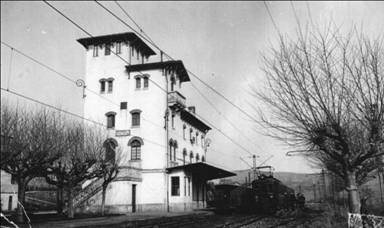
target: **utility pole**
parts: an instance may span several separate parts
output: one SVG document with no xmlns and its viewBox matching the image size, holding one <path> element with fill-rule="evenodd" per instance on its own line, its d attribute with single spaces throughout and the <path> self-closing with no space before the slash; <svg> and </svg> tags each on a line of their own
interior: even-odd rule
<svg viewBox="0 0 384 228">
<path fill-rule="evenodd" d="M 314 202 L 316 202 L 316 184 L 313 184 L 313 188 L 314 198 Z"/>
<path fill-rule="evenodd" d="M 253 157 L 253 166 L 254 180 L 256 180 L 256 155 L 251 156 Z"/>
</svg>

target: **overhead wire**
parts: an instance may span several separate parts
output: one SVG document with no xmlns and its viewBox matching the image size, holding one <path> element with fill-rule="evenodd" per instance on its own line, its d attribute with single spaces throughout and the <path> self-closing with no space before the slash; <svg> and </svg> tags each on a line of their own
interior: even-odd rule
<svg viewBox="0 0 384 228">
<path fill-rule="evenodd" d="M 75 83 L 76 81 L 72 79 L 73 78 L 60 72 L 52 67 L 33 57 L 16 48 L 9 44 L 3 41 L 1 41 L 2 44 L 21 55 L 28 59 L 32 60 L 35 63 L 51 71 L 56 75 L 61 77 L 68 81 Z M 105 97 L 100 95 L 99 93 L 87 88 L 87 90 L 93 93 L 97 96 L 105 100 L 118 107 L 119 107 L 119 104 Z M 160 128 L 164 128 L 164 126 L 161 126 L 154 122 L 146 118 L 142 115 L 141 114 L 141 118 L 145 121 L 155 126 Z M 23 97 L 23 95 L 21 94 L 16 94 L 16 92 L 9 92 L 11 93 L 18 96 Z M 41 105 L 45 105 L 48 106 L 48 104 L 43 104 L 39 101 L 35 100 L 36 103 L 40 103 Z M 226 155 L 228 155 L 223 152 L 221 152 L 215 151 L 211 149 L 212 151 Z M 182 136 L 181 134 L 177 134 L 174 132 L 172 133 L 177 135 Z M 50 107 L 53 108 L 55 107 Z"/>
<path fill-rule="evenodd" d="M 82 31 L 92 38 L 93 38 L 93 35 L 87 31 L 59 10 L 55 7 L 46 1 L 44 0 L 43 2 L 47 4 L 48 6 L 61 15 L 65 18 Z M 227 138 L 230 138 L 227 134 L 225 134 L 222 130 L 211 124 L 209 125 L 211 125 L 222 134 Z M 153 80 L 149 79 L 152 83 L 153 83 L 164 92 L 167 93 L 167 91 L 155 82 Z M 111 50 L 110 49 L 111 52 L 122 60 L 129 65 L 131 64 L 128 62 L 116 53 Z M 253 154 L 238 143 L 234 143 L 237 145 L 243 150 L 250 154 Z M 96 1 L 95 2 L 101 6 L 106 10 L 114 15 L 118 18 L 118 17 L 102 5 Z M 127 26 L 128 26 L 137 33 L 137 31 L 127 24 Z M 143 38 L 148 42 L 150 42 L 147 38 Z M 140 33 L 136 34 L 142 37 L 142 36 Z M 126 23 L 119 18 L 125 25 Z M 230 140 L 230 141 L 235 142 L 232 138 Z M 144 74 L 140 71 L 137 71 L 142 74 Z"/>
<path fill-rule="evenodd" d="M 186 67 L 187 72 L 215 93 L 238 110 L 249 118 L 256 123 L 260 124 L 260 121 L 256 120 L 254 117 L 230 100 L 225 96 L 221 93 L 215 89 L 213 87 L 203 80 L 198 76 L 187 68 Z M 94 0 L 97 4 L 114 17 L 133 31 L 138 35 L 154 46 L 156 48 L 163 53 L 169 58 L 174 61 L 174 58 L 172 57 L 155 43 L 150 40 L 146 37 L 139 33 L 138 31 L 128 24 L 118 16 L 106 7 L 100 3 L 96 0 Z M 264 128 L 266 126 L 260 125 Z M 128 13 L 124 10 L 127 15 Z"/>
<path fill-rule="evenodd" d="M 250 142 L 253 144 L 253 142 L 243 133 L 226 117 L 221 113 L 205 95 L 203 95 L 201 91 L 191 82 L 191 84 L 196 91 L 202 96 L 204 100 L 206 100 L 211 107 L 220 115 L 236 130 L 245 138 Z M 129 14 L 122 6 L 115 1 L 115 2 L 119 7 L 132 22 L 138 27 L 141 32 L 145 33 L 145 34 L 148 39 L 147 41 L 149 42 L 159 50 L 166 54 L 167 56 L 173 60 L 175 60 L 174 59 L 163 51 L 159 46 L 155 44 L 151 38 L 146 34 L 138 24 Z M 113 16 L 129 28 L 135 32 L 138 33 L 133 27 L 128 24 L 122 19 L 119 17 L 106 7 L 101 4 L 97 1 L 95 1 L 98 5 L 104 9 Z M 219 131 L 223 133 L 221 129 L 218 129 Z M 228 138 L 228 134 L 224 136 Z M 248 150 L 246 152 L 250 153 Z M 210 124 L 210 125 L 214 126 L 211 124 Z"/>
</svg>

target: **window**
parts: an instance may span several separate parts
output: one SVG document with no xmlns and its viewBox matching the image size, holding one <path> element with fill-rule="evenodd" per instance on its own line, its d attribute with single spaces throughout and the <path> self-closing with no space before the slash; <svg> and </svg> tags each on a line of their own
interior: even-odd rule
<svg viewBox="0 0 384 228">
<path fill-rule="evenodd" d="M 144 84 L 144 88 L 148 88 L 149 82 L 149 78 L 146 76 L 143 77 Z"/>
<path fill-rule="evenodd" d="M 186 161 L 187 151 L 184 147 L 183 152 L 183 163 L 185 166 Z"/>
<path fill-rule="evenodd" d="M 139 110 L 133 110 L 131 111 L 132 119 L 132 126 L 140 126 L 140 115 L 141 111 Z"/>
<path fill-rule="evenodd" d="M 188 177 L 188 196 L 190 196 L 191 180 L 191 177 Z"/>
<path fill-rule="evenodd" d="M 205 156 L 203 154 L 202 158 L 202 162 L 205 162 Z"/>
<path fill-rule="evenodd" d="M 174 141 L 174 148 L 173 146 L 174 151 L 173 156 L 173 160 L 176 161 L 176 154 L 178 146 L 177 141 Z"/>
<path fill-rule="evenodd" d="M 105 47 L 105 55 L 110 55 L 111 51 L 111 45 L 110 44 L 106 44 Z"/>
<path fill-rule="evenodd" d="M 11 184 L 17 184 L 16 177 L 15 175 L 11 174 Z"/>
<path fill-rule="evenodd" d="M 114 112 L 109 112 L 106 114 L 107 118 L 107 128 L 114 128 L 115 126 L 115 117 L 116 113 Z"/>
<path fill-rule="evenodd" d="M 141 81 L 140 77 L 137 77 L 135 78 L 136 82 L 136 89 L 140 89 L 141 87 Z"/>
<path fill-rule="evenodd" d="M 12 207 L 13 203 L 12 205 L 13 200 L 13 196 L 9 196 L 8 205 L 8 209 L 10 212 L 13 208 L 12 209 L 13 205 Z"/>
<path fill-rule="evenodd" d="M 201 135 L 201 145 L 203 149 L 204 147 L 204 135 Z"/>
<path fill-rule="evenodd" d="M 186 131 L 185 133 L 186 129 L 186 125 L 184 123 L 183 128 L 183 138 L 185 141 L 186 137 L 186 133 L 185 135 Z"/>
<path fill-rule="evenodd" d="M 193 153 L 191 150 L 190 155 L 190 163 L 194 162 L 193 161 L 193 156 L 194 158 Z"/>
<path fill-rule="evenodd" d="M 173 76 L 171 79 L 171 91 L 174 91 L 175 79 Z"/>
<path fill-rule="evenodd" d="M 192 138 L 193 138 L 192 134 L 193 130 L 194 129 L 190 128 L 190 139 L 192 143 Z"/>
<path fill-rule="evenodd" d="M 115 161 L 115 150 L 117 146 L 117 142 L 113 139 L 109 139 L 104 142 L 105 154 L 105 160 L 109 162 L 114 163 Z"/>
<path fill-rule="evenodd" d="M 93 47 L 93 57 L 97 57 L 98 55 L 98 46 L 96 45 L 94 46 Z"/>
<path fill-rule="evenodd" d="M 127 108 L 127 102 L 121 102 L 120 105 L 120 109 L 122 110 L 126 110 Z"/>
<path fill-rule="evenodd" d="M 109 81 L 108 82 L 108 92 L 111 93 L 113 88 L 113 81 L 111 80 Z"/>
<path fill-rule="evenodd" d="M 131 145 L 131 160 L 140 160 L 141 158 L 141 144 L 139 140 L 133 140 L 130 145 Z"/>
<path fill-rule="evenodd" d="M 198 139 L 199 133 L 200 132 L 196 131 L 196 145 L 198 145 Z"/>
<path fill-rule="evenodd" d="M 176 114 L 172 114 L 171 117 L 171 124 L 173 129 L 175 129 L 174 121 L 175 115 Z"/>
<path fill-rule="evenodd" d="M 199 154 L 196 154 L 196 162 L 199 162 L 200 158 L 199 159 Z"/>
<path fill-rule="evenodd" d="M 121 42 L 117 42 L 116 45 L 116 54 L 121 54 Z"/>
<path fill-rule="evenodd" d="M 174 196 L 179 196 L 180 194 L 180 178 L 178 177 L 171 177 L 171 195 Z"/>
<path fill-rule="evenodd" d="M 103 93 L 105 92 L 105 80 L 100 80 L 100 92 Z"/>
<path fill-rule="evenodd" d="M 169 159 L 171 162 L 172 158 L 172 148 L 174 147 L 174 143 L 173 139 L 170 139 L 169 144 L 169 149 L 170 147 L 169 152 Z"/>
</svg>

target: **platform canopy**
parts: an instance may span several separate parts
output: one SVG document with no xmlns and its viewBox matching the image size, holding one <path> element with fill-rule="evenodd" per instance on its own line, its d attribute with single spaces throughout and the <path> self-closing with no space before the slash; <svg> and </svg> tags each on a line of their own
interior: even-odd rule
<svg viewBox="0 0 384 228">
<path fill-rule="evenodd" d="M 183 170 L 190 173 L 194 176 L 202 180 L 209 180 L 228 177 L 232 176 L 236 176 L 236 174 L 231 172 L 214 166 L 206 163 L 207 162 L 197 162 L 199 163 L 195 163 L 179 166 L 178 166 L 167 168 L 167 172 L 168 170 L 170 172 L 178 170 Z"/>
</svg>

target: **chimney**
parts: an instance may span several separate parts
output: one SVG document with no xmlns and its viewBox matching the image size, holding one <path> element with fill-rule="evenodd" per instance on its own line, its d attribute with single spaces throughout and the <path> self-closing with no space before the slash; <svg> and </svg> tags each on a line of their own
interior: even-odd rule
<svg viewBox="0 0 384 228">
<path fill-rule="evenodd" d="M 189 112 L 193 113 L 194 115 L 196 110 L 195 106 L 189 106 L 188 108 Z"/>
</svg>

